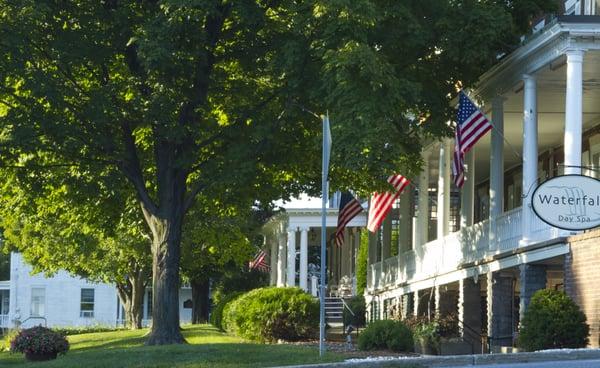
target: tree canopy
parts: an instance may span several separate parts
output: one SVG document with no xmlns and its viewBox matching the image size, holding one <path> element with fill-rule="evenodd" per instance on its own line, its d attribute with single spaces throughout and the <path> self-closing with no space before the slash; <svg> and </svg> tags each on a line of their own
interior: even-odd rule
<svg viewBox="0 0 600 368">
<path fill-rule="evenodd" d="M 153 325 L 148 344 L 183 342 L 178 324 L 177 291 L 183 220 L 199 194 L 217 198 L 234 190 L 249 193 L 262 202 L 319 187 L 319 122 L 306 111 L 331 112 L 334 139 L 333 186 L 366 192 L 385 186 L 383 178 L 394 171 L 412 176 L 420 165 L 419 151 L 423 138 L 448 135 L 449 102 L 459 84 L 470 86 L 481 72 L 497 61 L 497 54 L 513 49 L 532 16 L 555 5 L 552 0 L 316 0 L 312 1 L 142 0 L 81 0 L 65 2 L 50 0 L 0 0 L 0 151 L 0 161 L 6 166 L 24 168 L 75 167 L 93 179 L 107 168 L 114 169 L 134 189 L 151 234 L 153 261 Z"/>
</svg>

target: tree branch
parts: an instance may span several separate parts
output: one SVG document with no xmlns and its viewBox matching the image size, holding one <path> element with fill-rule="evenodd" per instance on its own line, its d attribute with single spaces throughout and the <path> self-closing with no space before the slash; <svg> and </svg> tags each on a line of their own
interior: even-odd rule
<svg viewBox="0 0 600 368">
<path fill-rule="evenodd" d="M 154 216 L 157 212 L 157 207 L 150 196 L 146 187 L 136 147 L 131 128 L 127 122 L 123 122 L 121 126 L 126 159 L 118 166 L 121 170 L 134 186 L 141 202 L 143 210 L 148 212 Z"/>
</svg>

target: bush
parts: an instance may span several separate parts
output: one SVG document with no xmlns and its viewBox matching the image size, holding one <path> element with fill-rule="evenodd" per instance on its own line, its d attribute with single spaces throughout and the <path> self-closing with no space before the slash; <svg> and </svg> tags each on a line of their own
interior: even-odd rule
<svg viewBox="0 0 600 368">
<path fill-rule="evenodd" d="M 10 351 L 11 342 L 17 335 L 20 331 L 17 329 L 11 329 L 9 330 L 5 330 L 5 332 L 0 343 L 0 352 L 6 351 Z"/>
<path fill-rule="evenodd" d="M 211 313 L 210 318 L 210 323 L 214 326 L 223 331 L 225 330 L 222 323 L 223 319 L 223 315 L 225 306 L 230 302 L 241 295 L 242 295 L 242 292 L 235 292 L 222 297 L 218 304 L 214 307 Z"/>
<path fill-rule="evenodd" d="M 368 254 L 369 232 L 365 231 L 360 231 L 360 240 L 358 252 L 356 262 L 356 272 L 357 294 L 362 295 L 367 285 L 368 263 Z"/>
<path fill-rule="evenodd" d="M 90 333 L 109 332 L 127 330 L 125 327 L 119 327 L 103 325 L 90 325 L 92 326 L 68 327 L 53 328 L 54 331 L 66 336 L 84 334 Z"/>
<path fill-rule="evenodd" d="M 42 326 L 38 326 L 22 330 L 12 339 L 10 350 L 12 352 L 18 352 L 28 354 L 65 354 L 69 349 L 69 343 L 64 335 Z"/>
<path fill-rule="evenodd" d="M 522 321 L 517 345 L 525 350 L 530 351 L 557 348 L 575 348 L 584 347 L 588 344 L 589 328 L 586 322 L 586 316 L 580 309 L 564 292 L 546 289 L 537 291 L 532 298 Z"/>
<path fill-rule="evenodd" d="M 247 339 L 258 341 L 275 341 L 279 339 L 291 341 L 314 337 L 317 330 L 319 318 L 319 302 L 299 288 L 259 288 L 244 294 L 224 306 L 222 326 L 225 330 Z"/>
<path fill-rule="evenodd" d="M 355 327 L 361 327 L 365 326 L 366 322 L 366 305 L 365 300 L 363 296 L 355 296 L 346 302 L 349 308 L 353 311 L 354 315 L 353 315 L 344 307 L 343 314 L 343 320 L 345 326 L 351 325 Z"/>
<path fill-rule="evenodd" d="M 365 350 L 388 349 L 394 351 L 401 351 L 403 352 L 412 351 L 414 346 L 413 337 L 409 328 L 403 323 L 399 321 L 389 320 L 381 320 L 370 323 L 367 327 L 359 336 L 358 343 L 359 350 Z"/>
</svg>

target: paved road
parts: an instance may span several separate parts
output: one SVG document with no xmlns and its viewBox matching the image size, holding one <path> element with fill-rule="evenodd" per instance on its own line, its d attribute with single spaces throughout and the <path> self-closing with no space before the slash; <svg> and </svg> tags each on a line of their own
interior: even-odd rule
<svg viewBox="0 0 600 368">
<path fill-rule="evenodd" d="M 600 360 L 577 360 L 575 361 L 542 362 L 510 364 L 476 365 L 478 366 L 468 366 L 466 367 L 489 368 L 595 368 L 600 367 Z M 457 366 L 455 367 L 446 367 L 449 368 L 462 368 L 466 366 Z"/>
</svg>

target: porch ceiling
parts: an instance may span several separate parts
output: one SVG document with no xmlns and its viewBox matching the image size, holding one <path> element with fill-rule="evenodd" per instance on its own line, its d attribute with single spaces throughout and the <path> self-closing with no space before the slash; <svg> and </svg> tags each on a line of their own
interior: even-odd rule
<svg viewBox="0 0 600 368">
<path fill-rule="evenodd" d="M 543 68 L 534 74 L 537 80 L 538 106 L 538 148 L 539 154 L 553 147 L 562 146 L 564 137 L 565 104 L 566 84 L 566 57 L 562 56 Z M 520 164 L 521 160 L 523 140 L 522 133 L 523 101 L 523 94 L 522 81 L 504 95 L 504 135 L 506 139 L 504 147 L 504 164 L 505 170 Z M 600 51 L 589 51 L 585 54 L 583 66 L 583 117 L 584 131 L 598 124 L 600 119 Z M 477 144 L 474 148 L 476 172 L 476 184 L 488 180 L 489 176 L 490 134 L 486 134 Z M 437 183 L 437 172 L 438 158 L 435 152 L 430 159 L 430 180 L 432 184 Z M 485 101 L 484 112 L 491 119 L 491 101 Z"/>
</svg>

